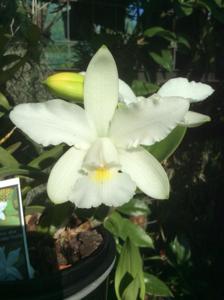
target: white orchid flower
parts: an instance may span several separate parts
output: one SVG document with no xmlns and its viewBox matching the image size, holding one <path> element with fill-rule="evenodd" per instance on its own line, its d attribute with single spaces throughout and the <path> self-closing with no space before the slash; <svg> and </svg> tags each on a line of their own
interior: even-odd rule
<svg viewBox="0 0 224 300">
<path fill-rule="evenodd" d="M 0 247 L 0 281 L 11 280 L 21 279 L 23 278 L 21 274 L 17 268 L 14 265 L 18 260 L 20 252 L 20 248 L 10 251 L 6 257 L 5 253 L 5 249 L 4 247 Z"/>
<path fill-rule="evenodd" d="M 75 104 L 69 103 L 58 99 L 36 104 L 19 104 L 10 114 L 11 120 L 35 141 L 45 146 L 58 144 L 64 142 L 72 147 L 57 161 L 50 174 L 47 186 L 47 191 L 50 199 L 55 203 L 60 203 L 70 200 L 78 207 L 83 208 L 97 207 L 102 203 L 109 206 L 119 206 L 127 202 L 133 197 L 136 186 L 146 194 L 157 199 L 167 199 L 169 194 L 169 180 L 164 170 L 158 161 L 139 145 L 150 145 L 165 138 L 176 125 L 182 120 L 188 109 L 190 103 L 178 97 L 163 98 L 158 102 L 156 98 L 152 101 L 143 101 L 118 108 L 118 75 L 115 62 L 111 54 L 106 47 L 101 47 L 92 59 L 86 72 L 84 84 L 84 104 L 85 110 Z"/>
<path fill-rule="evenodd" d="M 168 97 L 169 99 L 173 97 L 179 97 L 189 101 L 189 103 L 193 103 L 198 102 L 204 100 L 210 96 L 214 92 L 213 88 L 206 84 L 201 83 L 193 81 L 189 82 L 186 78 L 179 77 L 179 78 L 170 79 L 164 84 L 160 88 L 157 93 L 147 98 L 148 100 L 155 98 L 155 95 L 158 95 L 160 97 Z M 183 120 L 178 124 L 188 127 L 194 127 L 199 126 L 211 120 L 209 116 L 191 111 L 188 111 L 185 115 Z M 128 104 L 146 99 L 146 98 L 133 96 L 133 91 L 126 83 L 124 87 L 121 83 L 119 86 L 120 96 L 121 101 L 128 105 Z"/>
<path fill-rule="evenodd" d="M 3 211 L 6 209 L 7 205 L 7 201 L 1 201 L 0 204 L 0 220 L 5 220 L 6 219 L 5 215 Z"/>
</svg>

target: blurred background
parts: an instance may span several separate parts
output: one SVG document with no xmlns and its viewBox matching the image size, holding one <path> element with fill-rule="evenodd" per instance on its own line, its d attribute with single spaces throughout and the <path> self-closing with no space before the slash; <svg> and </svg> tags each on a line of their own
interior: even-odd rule
<svg viewBox="0 0 224 300">
<path fill-rule="evenodd" d="M 56 1 L 26 0 L 0 0 L 0 92 L 0 107 L 4 102 L 3 93 L 11 103 L 43 101 L 54 97 L 43 87 L 42 81 L 49 75 L 59 71 L 84 71 L 91 57 L 102 44 L 107 45 L 115 58 L 118 67 L 119 77 L 131 86 L 137 95 L 147 96 L 157 91 L 160 85 L 168 79 L 179 76 L 186 77 L 192 80 L 205 82 L 215 88 L 215 93 L 203 103 L 194 104 L 192 110 L 210 115 L 213 121 L 195 129 L 188 129 L 183 141 L 175 154 L 164 163 L 170 177 L 172 189 L 171 198 L 166 202 L 152 201 L 147 222 L 148 230 L 155 238 L 162 260 L 146 260 L 145 268 L 165 281 L 171 288 L 175 299 L 194 299 L 219 300 L 224 299 L 223 285 L 224 223 L 224 206 L 223 202 L 224 188 L 224 141 L 223 137 L 224 119 L 224 0 L 140 0 L 136 1 L 126 0 L 60 0 Z M 2 125 L 0 129 L 0 137 L 5 135 L 10 129 L 8 122 L 4 121 L 5 115 L 0 111 Z M 28 158 L 20 158 L 25 163 Z M 148 256 L 145 249 L 143 255 Z"/>
</svg>

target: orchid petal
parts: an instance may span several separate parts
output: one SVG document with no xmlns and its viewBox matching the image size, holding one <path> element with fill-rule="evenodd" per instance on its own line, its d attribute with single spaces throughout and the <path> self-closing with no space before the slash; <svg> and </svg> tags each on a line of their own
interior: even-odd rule
<svg viewBox="0 0 224 300">
<path fill-rule="evenodd" d="M 137 99 L 134 93 L 128 84 L 127 84 L 122 80 L 120 78 L 118 82 L 119 86 L 119 101 L 125 103 L 125 104 L 129 104 L 137 101 Z M 85 76 L 86 74 L 87 73 L 83 71 L 78 74 Z"/>
<path fill-rule="evenodd" d="M 189 106 L 189 101 L 176 97 L 164 98 L 154 95 L 149 99 L 145 99 L 137 103 L 133 103 L 127 106 L 120 107 L 116 112 L 112 121 L 111 126 L 110 136 L 117 146 L 130 148 L 131 147 L 136 147 L 140 144 L 145 145 L 151 145 L 165 138 L 178 123 L 183 120 L 184 116 L 188 110 Z"/>
<path fill-rule="evenodd" d="M 212 120 L 211 119 L 208 115 L 206 115 L 191 111 L 188 111 L 185 116 L 184 119 L 184 120 L 179 124 L 187 127 L 196 127 L 201 125 Z"/>
<path fill-rule="evenodd" d="M 50 174 L 49 179 L 47 185 L 47 192 L 50 199 L 56 204 L 65 202 L 69 200 L 69 195 L 77 179 L 80 175 L 80 172 L 82 165 L 83 160 L 86 154 L 86 151 L 82 150 L 75 149 L 74 147 L 71 147 L 57 162 L 54 166 Z"/>
<path fill-rule="evenodd" d="M 134 93 L 130 87 L 125 82 L 120 79 L 119 80 L 119 101 L 124 103 L 128 105 L 129 104 L 137 101 L 136 97 Z"/>
<path fill-rule="evenodd" d="M 85 175 L 78 179 L 70 195 L 70 200 L 75 203 L 76 206 L 80 208 L 87 208 L 96 207 L 102 204 L 115 207 L 120 206 L 129 201 L 133 197 L 136 187 L 135 183 L 131 179 L 128 174 L 120 173 L 114 169 L 110 169 L 109 172 L 111 172 L 111 178 L 102 181 L 98 180 L 94 180 L 92 174 L 94 171 L 85 176 Z"/>
<path fill-rule="evenodd" d="M 121 168 L 123 172 L 129 174 L 133 181 L 136 183 L 137 187 L 150 197 L 158 199 L 167 199 L 169 196 L 169 181 L 167 175 L 165 171 L 161 165 L 150 153 L 143 149 L 144 148 L 139 147 L 139 148 L 132 150 L 121 150 L 120 153 Z"/>
<path fill-rule="evenodd" d="M 118 99 L 118 75 L 116 65 L 114 60 L 111 54 L 107 48 L 103 46 L 98 51 L 94 56 L 90 62 L 88 66 L 84 81 L 84 101 L 85 109 L 90 120 L 94 124 L 98 134 L 98 136 L 103 136 L 107 135 L 107 131 L 117 105 Z"/>
<path fill-rule="evenodd" d="M 112 142 L 109 138 L 99 138 L 95 140 L 95 141 L 91 146 L 88 151 L 86 157 L 85 157 L 83 165 L 89 168 L 93 167 L 94 168 L 98 167 L 111 166 L 115 166 L 119 165 L 118 154 L 116 149 Z"/>
<path fill-rule="evenodd" d="M 82 108 L 74 104 L 68 103 L 62 100 L 56 99 L 55 100 L 51 100 L 44 103 L 38 103 L 20 104 L 16 106 L 10 114 L 10 118 L 15 124 L 19 128 L 23 131 L 36 142 L 46 146 L 59 144 L 63 142 L 69 145 L 75 145 L 78 147 L 87 147 L 94 136 L 88 124 L 85 112 Z"/>
<path fill-rule="evenodd" d="M 189 81 L 185 78 L 180 77 L 178 78 L 170 79 L 164 84 L 162 86 L 157 93 L 161 96 L 164 97 L 171 97 L 173 96 L 186 98 L 190 100 L 190 102 L 196 102 L 201 101 L 205 99 L 211 95 L 214 91 L 213 88 L 206 84 L 198 82 L 193 81 Z"/>
</svg>

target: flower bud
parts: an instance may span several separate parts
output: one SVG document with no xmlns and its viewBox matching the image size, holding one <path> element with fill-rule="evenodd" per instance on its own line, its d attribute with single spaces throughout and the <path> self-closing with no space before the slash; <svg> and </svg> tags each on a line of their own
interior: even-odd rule
<svg viewBox="0 0 224 300">
<path fill-rule="evenodd" d="M 72 101 L 83 101 L 83 88 L 84 76 L 78 73 L 72 72 L 61 72 L 50 76 L 43 82 L 54 95 L 67 100 Z"/>
</svg>

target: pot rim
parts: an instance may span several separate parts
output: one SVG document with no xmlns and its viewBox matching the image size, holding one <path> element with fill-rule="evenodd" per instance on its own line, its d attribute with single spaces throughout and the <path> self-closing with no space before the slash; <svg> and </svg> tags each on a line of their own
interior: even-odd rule
<svg viewBox="0 0 224 300">
<path fill-rule="evenodd" d="M 35 278 L 23 280 L 0 282 L 0 287 L 1 293 L 6 297 L 5 300 L 9 299 L 12 300 L 29 300 L 62 299 L 83 291 L 86 288 L 99 279 L 104 275 L 110 272 L 114 263 L 116 255 L 116 249 L 114 240 L 111 234 L 102 226 L 96 228 L 103 237 L 103 242 L 93 254 L 81 260 L 71 267 L 64 270 L 58 271 L 53 274 L 43 276 L 39 276 Z M 102 283 L 102 281 L 98 284 Z"/>
<path fill-rule="evenodd" d="M 87 296 L 88 295 L 97 288 L 100 284 L 104 282 L 109 275 L 113 268 L 115 263 L 116 258 L 114 258 L 114 260 L 110 266 L 108 268 L 101 276 L 84 288 L 80 291 L 73 295 L 65 299 L 68 300 L 80 300 Z"/>
</svg>

